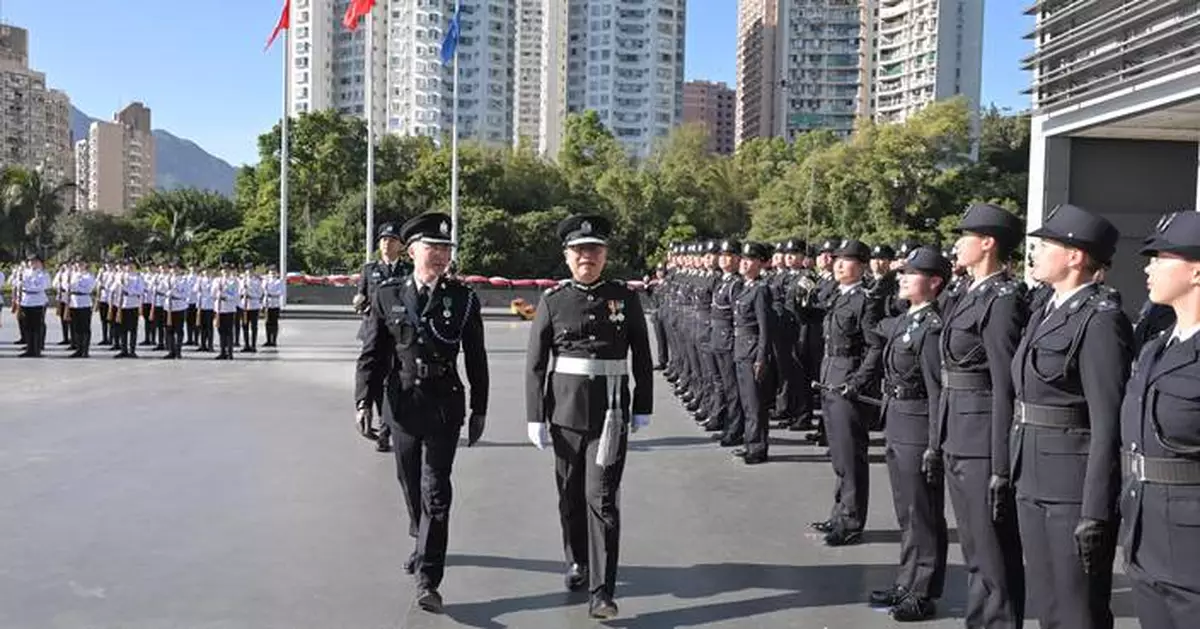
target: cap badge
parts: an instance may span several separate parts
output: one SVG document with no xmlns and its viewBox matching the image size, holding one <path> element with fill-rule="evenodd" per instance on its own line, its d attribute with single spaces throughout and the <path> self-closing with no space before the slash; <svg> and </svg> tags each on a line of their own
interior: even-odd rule
<svg viewBox="0 0 1200 629">
<path fill-rule="evenodd" d="M 580 228 L 583 234 L 591 234 L 593 229 L 592 225 L 589 220 L 582 221 Z"/>
<path fill-rule="evenodd" d="M 839 246 L 839 248 L 844 248 L 848 247 L 848 242 L 850 242 L 846 240 L 842 240 Z"/>
<path fill-rule="evenodd" d="M 445 235 L 449 233 L 449 224 L 445 221 L 441 221 L 439 228 L 441 234 Z"/>
</svg>

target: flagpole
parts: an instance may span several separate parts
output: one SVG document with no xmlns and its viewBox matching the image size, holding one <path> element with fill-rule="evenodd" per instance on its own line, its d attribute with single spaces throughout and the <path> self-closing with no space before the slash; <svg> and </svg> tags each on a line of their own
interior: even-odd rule
<svg viewBox="0 0 1200 629">
<path fill-rule="evenodd" d="M 453 60 L 452 128 L 452 135 L 451 208 L 452 243 L 451 258 L 452 262 L 458 260 L 459 230 L 459 179 L 458 136 L 457 128 L 458 118 L 459 90 L 458 47 L 455 41 Z M 455 15 L 461 20 L 461 0 L 455 0 Z"/>
<path fill-rule="evenodd" d="M 280 166 L 279 267 L 281 282 L 280 310 L 286 309 L 287 294 L 288 252 L 289 177 L 289 101 L 290 83 L 289 78 L 290 66 L 289 62 L 290 50 L 290 28 L 284 32 L 283 69 L 283 102 L 281 122 Z"/>
<path fill-rule="evenodd" d="M 374 5 L 372 2 L 366 17 L 366 25 L 367 29 L 365 51 L 366 62 L 365 81 L 365 104 L 367 135 L 367 163 L 365 255 L 366 263 L 371 263 L 374 242 L 375 220 L 374 212 L 375 180 L 374 174 L 375 166 L 375 159 L 373 89 L 374 59 L 373 51 L 374 45 Z"/>
</svg>

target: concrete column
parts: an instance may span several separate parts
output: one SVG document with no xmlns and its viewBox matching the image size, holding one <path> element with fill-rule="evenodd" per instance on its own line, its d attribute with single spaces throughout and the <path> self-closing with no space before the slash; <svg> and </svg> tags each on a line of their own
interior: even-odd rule
<svg viewBox="0 0 1200 629">
<path fill-rule="evenodd" d="M 1026 213 L 1027 217 L 1026 231 L 1032 231 L 1041 225 L 1046 214 L 1055 206 L 1069 201 L 1071 138 L 1053 136 L 1047 137 L 1043 130 L 1047 116 L 1034 116 L 1031 120 L 1031 139 L 1028 188 Z M 1026 280 L 1031 281 L 1026 270 Z"/>
</svg>

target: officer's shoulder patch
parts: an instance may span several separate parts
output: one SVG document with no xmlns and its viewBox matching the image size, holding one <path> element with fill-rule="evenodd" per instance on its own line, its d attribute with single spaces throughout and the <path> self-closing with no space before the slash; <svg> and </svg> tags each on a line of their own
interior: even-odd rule
<svg viewBox="0 0 1200 629">
<path fill-rule="evenodd" d="M 926 324 L 930 329 L 939 330 L 943 327 L 943 321 L 939 313 L 935 312 L 929 312 L 925 319 Z"/>
<path fill-rule="evenodd" d="M 996 282 L 993 289 L 998 296 L 1021 295 L 1018 282 L 1011 280 Z"/>
<path fill-rule="evenodd" d="M 1106 296 L 1098 301 L 1095 306 L 1096 312 L 1107 312 L 1119 310 L 1120 306 L 1114 299 Z"/>
<path fill-rule="evenodd" d="M 555 294 L 568 284 L 570 280 L 563 280 L 559 282 L 559 283 L 544 290 L 543 295 L 548 296 Z"/>
</svg>

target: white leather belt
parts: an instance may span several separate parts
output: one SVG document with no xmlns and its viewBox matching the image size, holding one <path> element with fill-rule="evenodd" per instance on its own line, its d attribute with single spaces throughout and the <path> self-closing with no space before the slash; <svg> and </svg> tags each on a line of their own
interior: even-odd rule
<svg viewBox="0 0 1200 629">
<path fill-rule="evenodd" d="M 559 356 L 553 356 L 551 360 L 550 371 L 564 374 L 584 376 L 622 376 L 628 373 L 627 361 L 623 359 L 601 359 Z"/>
</svg>

